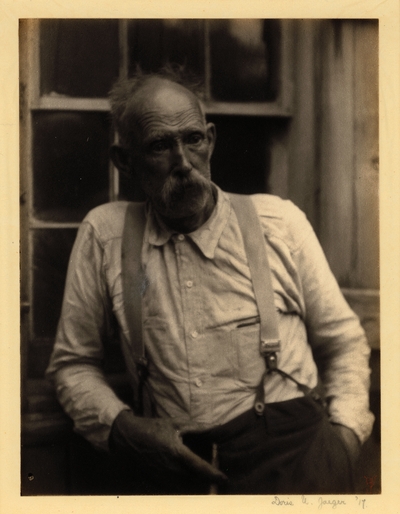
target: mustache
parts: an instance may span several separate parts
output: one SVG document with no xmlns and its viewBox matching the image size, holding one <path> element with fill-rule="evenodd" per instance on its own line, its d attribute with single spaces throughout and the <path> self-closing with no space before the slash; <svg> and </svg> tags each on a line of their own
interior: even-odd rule
<svg viewBox="0 0 400 514">
<path fill-rule="evenodd" d="M 188 175 L 183 176 L 173 175 L 169 176 L 166 181 L 165 181 L 161 190 L 161 199 L 167 208 L 171 208 L 175 204 L 185 198 L 188 193 L 195 198 L 197 194 L 201 194 L 206 189 L 210 188 L 210 181 L 204 177 L 195 170 L 194 170 Z"/>
</svg>

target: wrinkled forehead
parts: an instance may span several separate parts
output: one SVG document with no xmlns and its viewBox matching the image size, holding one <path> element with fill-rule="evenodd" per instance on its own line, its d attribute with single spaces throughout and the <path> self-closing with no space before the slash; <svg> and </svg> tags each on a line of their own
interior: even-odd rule
<svg viewBox="0 0 400 514">
<path fill-rule="evenodd" d="M 174 124 L 176 120 L 189 116 L 200 121 L 205 122 L 205 118 L 203 109 L 199 100 L 193 93 L 182 86 L 164 79 L 153 78 L 143 85 L 137 93 L 132 97 L 128 103 L 126 114 L 129 123 L 139 128 L 143 128 L 152 120 L 160 120 Z"/>
</svg>

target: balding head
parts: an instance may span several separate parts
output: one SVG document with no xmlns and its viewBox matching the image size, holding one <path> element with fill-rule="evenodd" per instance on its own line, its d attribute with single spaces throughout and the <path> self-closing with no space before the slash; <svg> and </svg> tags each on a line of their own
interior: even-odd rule
<svg viewBox="0 0 400 514">
<path fill-rule="evenodd" d="M 126 134 L 129 144 L 134 143 L 136 130 L 142 131 L 148 127 L 150 122 L 156 122 L 159 117 L 173 126 L 179 123 L 182 117 L 194 117 L 201 118 L 204 124 L 206 123 L 204 110 L 199 100 L 196 95 L 183 86 L 167 79 L 156 77 L 151 77 L 146 80 L 132 97 L 128 100 L 124 114 L 122 118 L 122 125 L 126 127 L 125 134 L 120 136 L 124 139 Z"/>
<path fill-rule="evenodd" d="M 114 85 L 109 95 L 111 108 L 111 113 L 119 136 L 120 144 L 126 147 L 130 146 L 133 142 L 131 132 L 133 119 L 137 113 L 142 112 L 145 100 L 151 98 L 158 101 L 158 105 L 162 104 L 167 105 L 170 97 L 175 93 L 191 99 L 193 103 L 200 111 L 205 121 L 205 111 L 201 100 L 202 94 L 202 90 L 199 81 L 189 80 L 187 76 L 183 73 L 181 69 L 177 69 L 167 66 L 156 73 L 145 74 L 139 69 L 133 77 L 117 81 Z"/>
</svg>

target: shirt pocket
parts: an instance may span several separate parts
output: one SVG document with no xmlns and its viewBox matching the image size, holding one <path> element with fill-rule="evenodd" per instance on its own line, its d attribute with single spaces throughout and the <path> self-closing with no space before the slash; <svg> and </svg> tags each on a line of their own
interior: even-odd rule
<svg viewBox="0 0 400 514">
<path fill-rule="evenodd" d="M 260 353 L 260 324 L 256 324 L 247 327 L 239 328 L 231 332 L 231 336 L 238 355 L 238 363 L 239 367 L 238 374 L 238 379 L 244 387 L 252 389 L 257 387 L 260 383 L 262 376 L 266 369 L 266 365 L 264 360 Z"/>
</svg>

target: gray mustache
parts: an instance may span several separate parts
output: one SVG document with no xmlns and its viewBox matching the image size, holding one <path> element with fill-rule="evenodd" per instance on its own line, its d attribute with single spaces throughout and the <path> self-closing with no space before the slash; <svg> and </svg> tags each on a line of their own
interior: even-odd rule
<svg viewBox="0 0 400 514">
<path fill-rule="evenodd" d="M 194 195 L 203 191 L 208 187 L 208 181 L 196 172 L 192 172 L 194 176 L 177 177 L 173 176 L 168 177 L 162 188 L 161 195 L 165 205 L 170 205 L 180 200 L 189 192 Z"/>
</svg>

